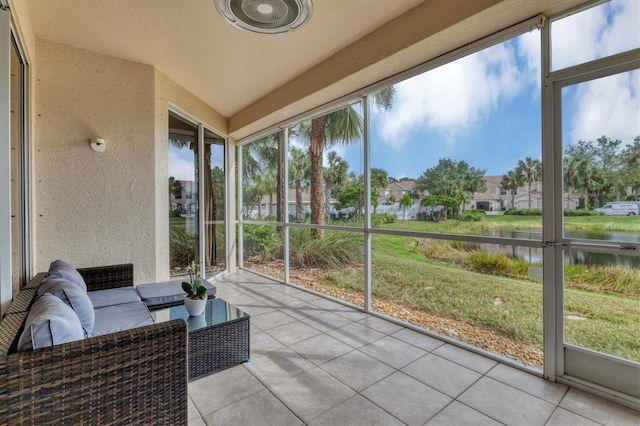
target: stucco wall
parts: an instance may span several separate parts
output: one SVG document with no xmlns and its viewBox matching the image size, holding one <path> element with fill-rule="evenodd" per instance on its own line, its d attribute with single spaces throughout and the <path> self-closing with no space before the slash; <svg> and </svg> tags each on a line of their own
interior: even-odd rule
<svg viewBox="0 0 640 426">
<path fill-rule="evenodd" d="M 35 219 L 37 227 L 36 244 L 37 270 L 46 270 L 50 261 L 60 258 L 80 267 L 130 262 L 134 264 L 136 283 L 154 280 L 156 273 L 156 237 L 155 184 L 154 69 L 150 66 L 134 63 L 39 39 L 36 44 L 36 62 L 35 157 L 37 210 Z M 97 137 L 106 139 L 106 151 L 98 153 L 91 150 L 88 140 Z"/>
<path fill-rule="evenodd" d="M 157 227 L 156 240 L 156 275 L 160 281 L 169 279 L 169 252 L 168 207 L 169 203 L 168 196 L 168 116 L 169 108 L 172 107 L 192 117 L 196 122 L 200 122 L 223 136 L 227 133 L 227 125 L 226 118 L 210 107 L 195 95 L 189 92 L 162 73 L 162 72 L 155 70 L 155 135 L 156 143 L 155 147 L 156 167 L 155 174 L 156 178 L 155 183 L 156 198 L 155 213 Z"/>
</svg>

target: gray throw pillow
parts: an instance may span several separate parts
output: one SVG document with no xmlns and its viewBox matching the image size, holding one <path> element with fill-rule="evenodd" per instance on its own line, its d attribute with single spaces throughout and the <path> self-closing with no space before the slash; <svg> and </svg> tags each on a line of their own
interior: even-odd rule
<svg viewBox="0 0 640 426">
<path fill-rule="evenodd" d="M 93 332 L 95 321 L 95 313 L 93 305 L 88 295 L 79 289 L 77 285 L 63 278 L 49 277 L 38 288 L 37 293 L 39 297 L 47 293 L 53 294 L 73 309 L 80 321 L 85 331 L 86 336 L 90 336 Z"/>
<path fill-rule="evenodd" d="M 18 351 L 26 351 L 84 339 L 84 332 L 82 326 L 77 316 L 74 311 L 57 297 L 51 294 L 46 293 L 36 300 L 30 310 L 26 320 L 24 330 L 19 340 L 18 347 Z"/>
<path fill-rule="evenodd" d="M 61 260 L 56 260 L 50 264 L 49 273 L 48 271 L 47 277 L 51 276 L 52 277 L 64 278 L 76 284 L 86 293 L 87 291 L 87 287 L 85 282 L 83 278 L 77 270 L 69 264 Z"/>
</svg>

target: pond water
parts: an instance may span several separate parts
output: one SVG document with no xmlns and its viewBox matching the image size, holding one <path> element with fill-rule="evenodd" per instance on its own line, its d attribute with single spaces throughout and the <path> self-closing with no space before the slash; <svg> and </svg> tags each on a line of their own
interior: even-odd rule
<svg viewBox="0 0 640 426">
<path fill-rule="evenodd" d="M 588 252 L 579 250 L 565 250 L 565 262 L 572 264 L 603 265 L 622 265 L 634 268 L 640 268 L 640 256 L 623 255 L 603 253 Z M 631 232 L 579 231 L 565 232 L 565 238 L 594 240 L 594 244 L 599 240 L 605 241 L 632 242 L 636 243 L 640 242 L 640 233 Z M 488 252 L 496 252 L 503 253 L 511 257 L 524 259 L 531 263 L 542 263 L 542 249 L 508 245 L 486 244 L 481 244 L 482 249 Z M 486 236 L 513 238 L 537 240 L 542 240 L 541 231 L 514 231 L 496 230 L 488 232 Z"/>
</svg>

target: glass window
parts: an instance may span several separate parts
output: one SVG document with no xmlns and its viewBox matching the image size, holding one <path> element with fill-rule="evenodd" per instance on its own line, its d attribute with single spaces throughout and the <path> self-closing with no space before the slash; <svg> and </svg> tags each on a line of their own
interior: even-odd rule
<svg viewBox="0 0 640 426">
<path fill-rule="evenodd" d="M 551 62 L 552 70 L 557 70 L 638 48 L 640 47 L 640 2 L 633 0 L 614 0 L 588 9 L 552 22 L 551 27 Z"/>
<path fill-rule="evenodd" d="M 10 165 L 11 173 L 11 244 L 12 286 L 13 294 L 17 295 L 22 287 L 26 282 L 27 261 L 26 257 L 27 213 L 26 205 L 27 201 L 26 194 L 28 180 L 24 166 L 27 154 L 27 142 L 25 136 L 25 106 L 23 102 L 26 89 L 24 78 L 24 73 L 26 66 L 14 41 L 11 45 L 10 60 L 11 79 L 10 84 L 10 105 L 11 109 L 10 126 L 11 161 Z"/>
<path fill-rule="evenodd" d="M 542 250 L 512 245 L 483 244 L 388 235 L 373 235 L 372 254 L 372 281 L 373 305 L 377 311 L 435 332 L 537 368 L 543 366 L 542 273 Z"/>
<path fill-rule="evenodd" d="M 197 207 L 198 193 L 197 165 L 198 147 L 198 126 L 171 112 L 169 112 L 169 144 L 168 148 L 169 192 L 170 207 L 169 212 L 170 275 L 184 275 L 186 266 L 194 261 L 198 262 L 198 211 Z"/>
<path fill-rule="evenodd" d="M 290 271 L 290 283 L 303 286 L 360 307 L 364 307 L 364 238 L 362 232 L 326 231 L 322 238 L 314 238 L 310 229 L 291 227 L 289 231 Z"/>
<path fill-rule="evenodd" d="M 225 199 L 226 195 L 225 174 L 225 140 L 220 136 L 205 128 L 204 133 L 204 164 L 205 168 L 204 189 L 204 219 L 205 251 L 205 277 L 208 278 L 226 269 L 226 220 Z"/>
<path fill-rule="evenodd" d="M 284 222 L 283 209 L 283 193 L 279 190 L 282 186 L 282 169 L 279 159 L 279 140 L 282 136 L 282 132 L 277 132 L 242 146 L 242 202 L 243 210 L 242 215 L 244 219 L 251 220 L 277 221 Z"/>
<path fill-rule="evenodd" d="M 615 240 L 625 242 L 640 242 L 640 224 L 637 219 L 636 208 L 640 202 L 640 123 L 640 95 L 640 69 L 598 79 L 562 88 L 563 177 L 564 181 L 563 205 L 565 209 L 564 228 L 564 238 Z"/>
<path fill-rule="evenodd" d="M 387 175 L 387 186 L 378 185 L 378 213 L 384 215 L 373 221 L 375 225 L 385 228 L 412 231 L 513 237 L 513 231 L 522 231 L 517 237 L 540 239 L 542 226 L 540 61 L 540 34 L 535 30 L 395 84 L 390 102 L 380 104 L 377 93 L 371 96 L 371 155 L 372 178 L 376 169 Z M 524 213 L 528 215 L 513 217 L 510 213 Z"/>
<path fill-rule="evenodd" d="M 284 251 L 283 228 L 269 225 L 243 224 L 242 228 L 243 248 L 243 265 L 244 267 L 280 280 L 284 280 Z"/>
<path fill-rule="evenodd" d="M 363 227 L 364 221 L 363 136 L 364 127 L 361 103 L 356 103 L 346 107 L 298 124 L 290 131 L 289 146 L 289 214 L 290 222 Z M 323 234 L 322 229 L 313 234 Z"/>
<path fill-rule="evenodd" d="M 640 316 L 640 257 L 617 254 L 601 253 L 579 250 L 566 250 L 564 257 L 564 320 L 565 342 L 619 357 L 640 362 L 640 352 L 637 339 Z"/>
</svg>

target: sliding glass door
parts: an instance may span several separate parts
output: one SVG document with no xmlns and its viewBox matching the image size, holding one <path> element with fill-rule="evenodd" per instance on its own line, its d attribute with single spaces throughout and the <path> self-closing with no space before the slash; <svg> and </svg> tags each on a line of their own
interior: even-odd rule
<svg viewBox="0 0 640 426">
<path fill-rule="evenodd" d="M 28 107 L 28 66 L 21 45 L 11 21 L 10 11 L 6 8 L 4 2 L 0 1 L 0 197 L 1 201 L 0 206 L 0 280 L 2 284 L 0 291 L 2 306 L 6 307 L 11 298 L 17 294 L 25 283 L 30 273 L 29 246 L 29 194 Z"/>
<path fill-rule="evenodd" d="M 174 111 L 169 111 L 169 139 L 168 172 L 170 275 L 177 276 L 186 274 L 186 267 L 192 262 L 198 262 L 205 277 L 211 278 L 227 269 L 226 237 L 226 212 L 225 139 L 201 124 Z"/>
<path fill-rule="evenodd" d="M 13 294 L 17 294 L 25 283 L 27 278 L 27 227 L 28 221 L 27 198 L 27 172 L 28 168 L 26 92 L 26 64 L 20 51 L 17 41 L 12 36 L 10 65 L 11 73 L 10 85 L 11 113 L 10 123 L 11 141 L 11 230 L 12 284 Z"/>
</svg>

